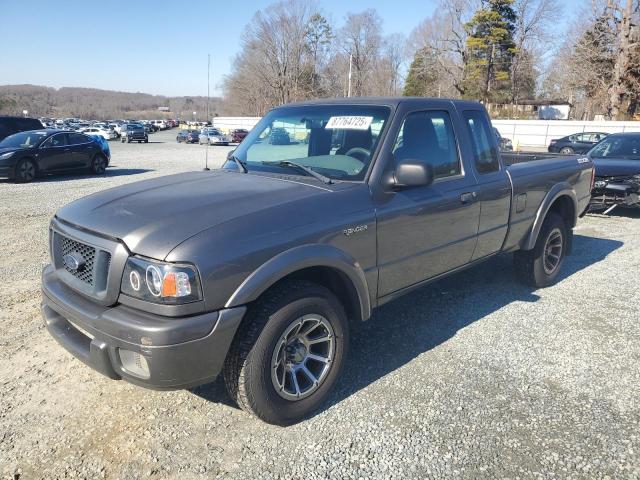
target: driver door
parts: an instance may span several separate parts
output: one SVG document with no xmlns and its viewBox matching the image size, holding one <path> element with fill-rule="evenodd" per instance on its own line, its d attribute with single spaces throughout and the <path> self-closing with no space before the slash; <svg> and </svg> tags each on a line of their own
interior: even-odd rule
<svg viewBox="0 0 640 480">
<path fill-rule="evenodd" d="M 393 152 L 393 162 L 405 159 L 416 160 L 431 164 L 434 168 L 435 180 L 430 186 L 411 188 L 394 192 L 378 206 L 378 256 L 379 274 L 378 295 L 382 297 L 469 263 L 476 245 L 480 214 L 480 206 L 475 197 L 476 179 L 471 169 L 465 170 L 461 151 L 457 138 L 462 129 L 456 114 L 445 101 L 441 108 L 407 112 L 399 129 Z"/>
<path fill-rule="evenodd" d="M 72 153 L 67 143 L 67 133 L 59 133 L 50 137 L 40 146 L 38 154 L 39 156 L 39 168 L 46 171 L 57 170 L 68 168 L 72 161 Z"/>
</svg>

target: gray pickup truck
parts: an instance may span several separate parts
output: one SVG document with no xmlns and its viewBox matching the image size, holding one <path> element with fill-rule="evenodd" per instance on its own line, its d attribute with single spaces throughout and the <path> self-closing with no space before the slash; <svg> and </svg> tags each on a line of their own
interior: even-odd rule
<svg viewBox="0 0 640 480">
<path fill-rule="evenodd" d="M 50 223 L 51 264 L 44 268 L 42 313 L 49 332 L 71 353 L 106 376 L 155 389 L 188 388 L 209 382 L 222 372 L 229 393 L 241 408 L 268 422 L 283 425 L 294 423 L 319 407 L 336 384 L 347 355 L 350 325 L 370 319 L 373 309 L 419 287 L 504 252 L 512 252 L 518 276 L 535 288 L 554 283 L 572 244 L 572 229 L 588 204 L 594 175 L 591 160 L 574 156 L 504 165 L 487 113 L 479 103 L 425 98 L 332 99 L 284 106 L 267 113 L 220 169 L 167 176 L 104 190 L 61 208 Z M 289 142 L 270 142 L 274 129 L 287 131 Z"/>
</svg>

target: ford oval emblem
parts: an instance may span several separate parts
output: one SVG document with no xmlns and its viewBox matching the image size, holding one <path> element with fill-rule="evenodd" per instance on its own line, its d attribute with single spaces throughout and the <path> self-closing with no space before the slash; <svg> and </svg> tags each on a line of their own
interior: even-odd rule
<svg viewBox="0 0 640 480">
<path fill-rule="evenodd" d="M 76 252 L 69 253 L 71 254 L 64 255 L 63 260 L 64 264 L 66 268 L 73 272 L 82 270 L 85 266 L 86 262 L 83 256 Z"/>
</svg>

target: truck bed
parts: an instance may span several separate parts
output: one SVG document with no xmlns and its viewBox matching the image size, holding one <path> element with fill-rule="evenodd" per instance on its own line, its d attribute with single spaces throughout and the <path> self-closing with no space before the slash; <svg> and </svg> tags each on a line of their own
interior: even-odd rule
<svg viewBox="0 0 640 480">
<path fill-rule="evenodd" d="M 592 164 L 588 162 L 581 163 L 577 160 L 582 157 L 578 155 L 528 154 L 515 154 L 510 158 L 516 162 L 504 161 L 512 184 L 512 201 L 510 215 L 510 227 L 504 246 L 504 250 L 510 250 L 524 247 L 522 242 L 526 239 L 543 201 L 553 189 L 564 189 L 574 193 L 578 206 L 586 206 L 590 197 Z M 583 212 L 574 212 L 577 216 Z M 502 154 L 503 162 L 506 155 Z"/>
<path fill-rule="evenodd" d="M 555 153 L 541 152 L 501 152 L 501 156 L 504 164 L 508 166 L 514 164 L 538 160 L 546 160 L 570 157 L 577 157 L 574 155 L 567 155 Z"/>
</svg>

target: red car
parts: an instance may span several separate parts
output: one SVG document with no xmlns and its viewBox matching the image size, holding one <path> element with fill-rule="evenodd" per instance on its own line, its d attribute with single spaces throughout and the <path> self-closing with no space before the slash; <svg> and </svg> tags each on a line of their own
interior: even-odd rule
<svg viewBox="0 0 640 480">
<path fill-rule="evenodd" d="M 248 135 L 249 131 L 245 129 L 233 129 L 230 134 L 231 138 L 231 142 L 234 143 L 239 143 Z"/>
</svg>

